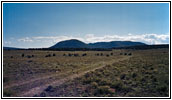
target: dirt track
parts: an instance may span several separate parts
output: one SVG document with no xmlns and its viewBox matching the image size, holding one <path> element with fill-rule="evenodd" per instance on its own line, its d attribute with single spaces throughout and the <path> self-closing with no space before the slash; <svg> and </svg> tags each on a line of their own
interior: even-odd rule
<svg viewBox="0 0 172 100">
<path fill-rule="evenodd" d="M 97 65 L 98 67 L 84 71 L 85 72 L 75 73 L 72 75 L 65 76 L 65 78 L 59 76 L 64 75 L 68 73 L 64 73 L 55 75 L 51 75 L 39 78 L 34 79 L 20 83 L 15 83 L 5 87 L 3 88 L 18 88 L 23 92 L 17 93 L 18 98 L 19 97 L 31 97 L 35 95 L 35 94 L 39 94 L 44 90 L 50 85 L 54 86 L 58 86 L 69 80 L 73 80 L 75 78 L 80 77 L 85 74 L 91 71 L 105 67 L 107 65 L 111 65 L 113 63 L 121 61 L 122 61 L 130 58 L 128 57 L 124 57 L 126 58 L 117 59 L 119 60 L 114 59 L 110 61 L 107 64 L 107 62 L 100 66 Z"/>
</svg>

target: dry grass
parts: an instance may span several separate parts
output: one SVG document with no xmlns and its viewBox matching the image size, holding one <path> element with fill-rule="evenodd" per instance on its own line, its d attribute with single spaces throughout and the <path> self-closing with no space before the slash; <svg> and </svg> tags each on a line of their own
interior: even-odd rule
<svg viewBox="0 0 172 100">
<path fill-rule="evenodd" d="M 52 91 L 44 91 L 40 94 L 34 96 L 70 96 L 95 97 L 93 96 L 100 97 L 112 96 L 115 97 L 168 97 L 169 95 L 169 56 L 168 49 L 151 49 L 149 50 L 139 50 L 119 51 L 122 52 L 132 52 L 132 56 L 130 58 L 125 60 L 107 64 L 107 66 L 96 70 L 94 71 L 89 72 L 83 76 L 67 82 L 64 84 L 59 86 L 55 86 L 55 84 L 51 90 Z"/>
<path fill-rule="evenodd" d="M 27 50 L 29 51 L 23 50 L 10 50 L 12 51 L 5 50 L 3 56 L 3 78 L 4 96 L 21 96 L 21 94 L 25 93 L 25 92 L 37 87 L 46 85 L 51 83 L 57 80 L 64 79 L 72 75 L 77 74 L 83 73 L 108 64 L 113 62 L 115 60 L 119 60 L 127 57 L 123 55 L 120 55 L 121 50 L 109 51 L 99 51 L 101 52 L 95 51 L 77 51 L 73 52 L 65 51 L 36 51 Z M 70 53 L 71 54 L 78 54 L 80 55 L 76 57 L 74 56 L 68 57 L 70 56 L 64 56 L 64 54 L 67 55 Z M 101 53 L 105 56 L 98 56 L 94 55 L 97 53 Z M 8 91 L 10 91 L 10 95 L 6 95 Z M 86 53 L 87 55 L 85 56 L 81 56 Z M 109 55 L 111 56 L 106 56 L 104 55 Z M 110 54 L 113 53 L 113 55 Z"/>
</svg>

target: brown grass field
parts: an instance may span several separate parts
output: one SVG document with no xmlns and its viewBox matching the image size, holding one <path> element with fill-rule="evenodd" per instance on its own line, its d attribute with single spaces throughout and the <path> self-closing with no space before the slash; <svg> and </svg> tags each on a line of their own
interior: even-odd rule
<svg viewBox="0 0 172 100">
<path fill-rule="evenodd" d="M 161 49 L 137 50 L 128 50 L 120 49 L 122 50 L 102 51 L 50 51 L 28 50 L 3 50 L 3 97 L 19 97 L 38 96 L 45 97 L 43 96 L 54 97 L 169 97 L 169 48 L 163 48 Z M 80 54 L 75 56 L 74 55 L 70 56 L 68 54 Z M 84 57 L 83 54 L 87 54 Z"/>
</svg>

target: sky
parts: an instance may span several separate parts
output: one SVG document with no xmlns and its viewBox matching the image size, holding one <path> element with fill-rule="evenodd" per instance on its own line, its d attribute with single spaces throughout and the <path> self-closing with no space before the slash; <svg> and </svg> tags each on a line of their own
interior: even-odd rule
<svg viewBox="0 0 172 100">
<path fill-rule="evenodd" d="M 49 47 L 55 44 L 60 41 L 71 39 L 77 39 L 82 41 L 86 43 L 103 42 L 114 41 L 135 41 L 142 42 L 148 44 L 165 44 L 169 43 L 169 3 L 3 3 L 3 46 L 25 48 L 36 48 Z"/>
</svg>

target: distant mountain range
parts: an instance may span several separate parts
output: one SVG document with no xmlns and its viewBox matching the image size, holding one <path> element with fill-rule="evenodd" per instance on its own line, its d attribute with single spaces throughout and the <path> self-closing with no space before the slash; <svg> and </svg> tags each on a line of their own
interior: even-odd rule
<svg viewBox="0 0 172 100">
<path fill-rule="evenodd" d="M 147 45 L 144 43 L 139 42 L 123 41 L 117 41 L 105 42 L 101 42 L 91 43 L 87 44 L 81 41 L 74 39 L 70 39 L 72 40 L 67 40 L 59 42 L 56 44 L 50 47 L 50 48 L 54 49 L 53 48 L 57 49 L 55 48 L 110 48 L 123 47 L 134 46 L 143 45 Z"/>
<path fill-rule="evenodd" d="M 104 42 L 88 43 L 88 44 L 81 41 L 74 39 L 70 39 L 72 40 L 67 40 L 59 42 L 52 46 L 48 48 L 27 48 L 29 49 L 24 48 L 8 47 L 3 47 L 4 50 L 58 50 L 62 51 L 65 50 L 69 51 L 86 50 L 103 50 L 120 49 L 140 49 L 140 50 L 144 49 L 148 49 L 165 48 L 169 48 L 169 44 L 164 44 L 152 45 L 148 45 L 144 43 L 140 42 L 123 41 L 118 41 Z"/>
<path fill-rule="evenodd" d="M 4 50 L 18 50 L 22 48 L 10 47 L 3 47 Z"/>
</svg>

